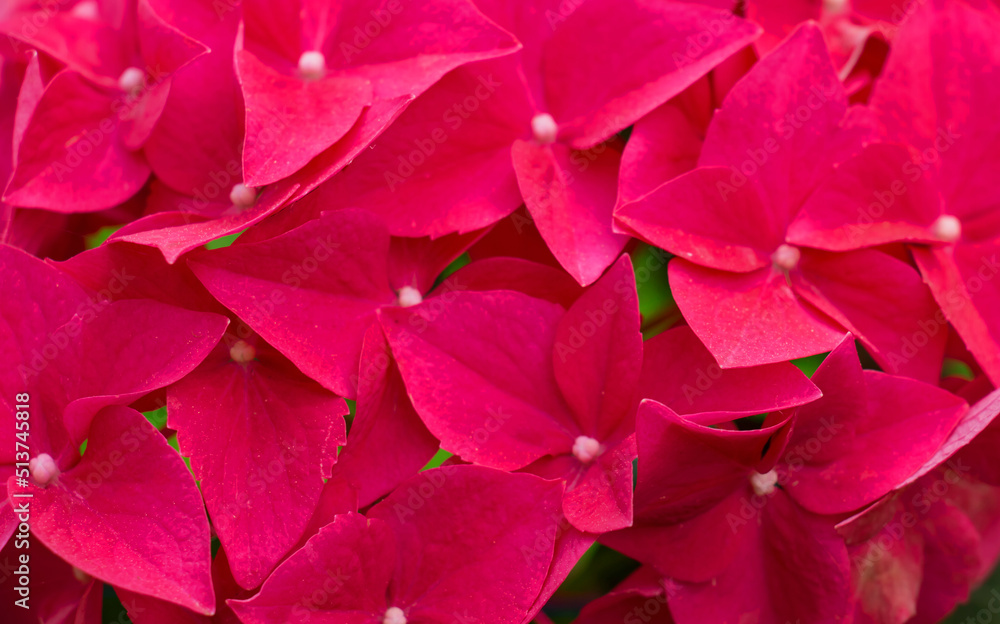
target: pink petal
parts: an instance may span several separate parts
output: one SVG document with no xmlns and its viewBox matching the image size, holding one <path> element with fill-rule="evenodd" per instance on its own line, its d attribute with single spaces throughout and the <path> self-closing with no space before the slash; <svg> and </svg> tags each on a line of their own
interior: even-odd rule
<svg viewBox="0 0 1000 624">
<path fill-rule="evenodd" d="M 409 309 L 384 308 L 380 319 L 412 401 L 428 429 L 441 441 L 442 447 L 467 460 L 507 470 L 518 469 L 545 455 L 569 453 L 573 443 L 571 418 L 552 373 L 552 353 L 558 320 L 565 314 L 560 306 L 512 292 L 456 292 L 445 306 L 433 306 L 434 299 Z"/>
<path fill-rule="evenodd" d="M 568 488 L 563 501 L 563 512 L 575 528 L 588 533 L 599 534 L 631 526 L 633 519 L 633 461 L 636 457 L 636 448 L 634 438 L 630 437 L 623 442 L 605 450 L 596 460 L 584 467 L 578 479 Z M 577 461 L 570 457 L 570 461 Z"/>
<path fill-rule="evenodd" d="M 227 603 L 245 624 L 274 624 L 292 621 L 304 623 L 337 621 L 347 624 L 366 624 L 380 620 L 387 608 L 387 592 L 394 575 L 397 546 L 391 530 L 386 522 L 352 513 L 339 516 L 306 543 L 304 547 L 280 565 L 264 584 L 259 594 L 247 600 L 231 600 Z"/>
<path fill-rule="evenodd" d="M 1000 349 L 998 339 L 1000 328 L 992 311 L 1000 304 L 1000 290 L 995 279 L 1000 269 L 997 259 L 998 246 L 994 241 L 980 244 L 962 244 L 945 248 L 913 248 L 912 252 L 921 273 L 943 311 L 943 315 L 934 317 L 934 323 L 926 325 L 929 329 L 950 321 L 993 384 L 1000 383 Z"/>
<path fill-rule="evenodd" d="M 148 0 L 140 0 L 136 6 L 137 39 L 144 70 L 150 74 L 147 88 L 135 102 L 128 102 L 122 113 L 124 143 L 130 149 L 139 149 L 145 143 L 160 117 L 169 95 L 173 74 L 209 52 L 209 48 L 200 42 L 186 35 L 165 21 Z"/>
<path fill-rule="evenodd" d="M 618 207 L 614 215 L 618 223 L 625 231 L 634 233 L 644 240 L 702 266 L 729 271 L 748 272 L 771 265 L 771 255 L 783 242 L 785 225 L 767 210 L 753 187 L 738 184 L 737 172 L 719 167 L 705 167 L 695 169 L 658 188 L 642 198 Z"/>
<path fill-rule="evenodd" d="M 290 180 L 265 188 L 252 208 L 241 210 L 231 207 L 222 218 L 206 220 L 190 212 L 172 215 L 164 221 L 162 215 L 151 215 L 134 223 L 116 238 L 160 248 L 169 262 L 173 263 L 183 254 L 218 238 L 241 231 L 261 221 L 296 199 L 301 198 L 321 183 L 342 169 L 397 117 L 407 100 L 401 99 L 380 103 L 364 111 L 356 124 L 338 143 L 312 160 Z M 145 228 L 136 228 L 145 221 L 150 221 Z"/>
<path fill-rule="evenodd" d="M 512 155 L 519 186 L 527 207 L 540 233 L 562 266 L 583 286 L 595 281 L 621 252 L 628 238 L 612 232 L 611 224 L 617 189 L 618 168 L 621 154 L 617 146 L 603 144 L 587 152 L 577 152 L 561 144 L 543 146 L 519 139 L 514 143 Z"/>
<path fill-rule="evenodd" d="M 852 559 L 853 584 L 857 587 L 856 592 L 858 596 L 854 621 L 860 624 L 903 624 L 916 615 L 918 594 L 922 583 L 925 564 L 924 558 L 925 542 L 923 534 L 916 530 L 908 530 L 902 535 L 895 535 L 881 541 L 864 542 L 849 548 Z"/>
<path fill-rule="evenodd" d="M 535 618 L 545 616 L 541 609 L 555 593 L 566 579 L 576 564 L 594 543 L 596 537 L 574 529 L 564 517 L 554 529 L 546 534 L 546 538 L 553 534 L 551 539 L 537 539 L 532 543 L 528 553 L 531 558 L 547 556 L 548 542 L 554 541 L 554 551 L 549 571 L 534 603 L 520 624 L 527 624 Z"/>
<path fill-rule="evenodd" d="M 212 578 L 215 591 L 217 609 L 213 616 L 205 616 L 175 604 L 145 595 L 135 593 L 116 587 L 115 592 L 126 611 L 130 620 L 135 624 L 238 624 L 239 620 L 226 603 L 227 599 L 239 597 L 246 593 L 234 580 L 224 551 L 220 549 L 212 563 Z"/>
<path fill-rule="evenodd" d="M 619 202 L 632 201 L 647 194 L 663 183 L 695 168 L 713 111 L 718 103 L 712 97 L 714 82 L 711 74 L 696 82 L 680 94 L 636 122 L 623 153 L 619 190 Z"/>
<path fill-rule="evenodd" d="M 561 391 L 572 411 L 582 434 L 606 441 L 623 426 L 630 431 L 637 398 L 635 392 L 642 366 L 643 351 L 637 295 L 632 265 L 627 255 L 623 255 L 606 274 L 585 292 L 559 321 L 556 331 L 553 361 L 555 377 Z"/>
<path fill-rule="evenodd" d="M 402 481 L 416 473 L 432 458 L 439 446 L 438 440 L 427 430 L 411 404 L 398 369 L 379 325 L 373 324 L 366 333 L 362 350 L 358 384 L 357 412 L 352 423 L 350 435 L 333 471 L 333 479 L 340 479 L 358 486 L 358 506 L 365 507 L 392 490 Z"/>
<path fill-rule="evenodd" d="M 344 443 L 347 428 L 340 417 L 349 413 L 345 403 L 310 380 L 262 342 L 253 342 L 257 360 L 241 364 L 230 359 L 230 349 L 238 339 L 231 335 L 219 345 L 204 364 L 168 390 L 169 426 L 178 430 L 178 441 L 202 487 L 206 504 L 237 581 L 247 589 L 258 586 L 301 535 L 320 498 L 324 478 L 329 478 L 338 445 Z"/>
<path fill-rule="evenodd" d="M 466 232 L 487 226 L 506 216 L 522 203 L 511 161 L 510 148 L 513 141 L 528 134 L 531 112 L 513 60 L 501 59 L 478 63 L 454 70 L 415 101 L 371 148 L 360 154 L 354 166 L 321 187 L 317 192 L 328 194 L 327 207 L 360 207 L 371 210 L 383 217 L 392 234 L 402 236 L 439 236 L 451 232 Z"/>
<path fill-rule="evenodd" d="M 122 299 L 151 299 L 178 306 L 202 311 L 225 312 L 223 308 L 211 296 L 185 265 L 169 265 L 158 250 L 145 246 L 122 242 L 112 242 L 78 254 L 65 261 L 53 265 L 93 292 L 112 301 Z"/>
<path fill-rule="evenodd" d="M 249 186 L 260 187 L 288 177 L 335 143 L 354 125 L 363 108 L 372 103 L 372 85 L 367 79 L 348 74 L 334 76 L 314 81 L 305 81 L 293 75 L 286 75 L 269 66 L 247 49 L 238 49 L 236 53 L 236 69 L 246 103 L 246 135 L 243 160 L 244 182 Z"/>
<path fill-rule="evenodd" d="M 695 3 L 663 4 L 641 0 L 622 2 L 600 0 L 581 5 L 559 26 L 544 48 L 542 62 L 545 72 L 545 96 L 552 113 L 560 123 L 560 133 L 576 148 L 589 148 L 630 125 L 692 84 L 714 67 L 756 39 L 760 32 L 758 27 L 737 17 L 730 11 L 706 8 Z"/>
<path fill-rule="evenodd" d="M 199 255 L 188 263 L 209 291 L 304 372 L 325 387 L 342 396 L 354 397 L 356 390 L 350 380 L 356 373 L 364 332 L 374 320 L 374 312 L 379 306 L 393 304 L 394 297 L 388 283 L 387 264 L 389 237 L 377 219 L 362 211 L 340 211 L 331 213 L 271 240 L 230 247 Z"/>
<path fill-rule="evenodd" d="M 800 265 L 802 281 L 795 284 L 795 292 L 857 335 L 885 372 L 909 376 L 931 383 L 938 383 L 946 336 L 944 320 L 932 296 L 914 269 L 905 263 L 877 250 L 867 249 L 841 254 L 808 251 L 803 253 Z"/>
<path fill-rule="evenodd" d="M 977 580 L 978 571 L 982 564 L 978 559 L 979 534 L 969 517 L 959 509 L 942 500 L 923 509 L 922 527 L 925 532 L 924 577 L 917 605 L 918 616 L 912 621 L 916 624 L 932 624 L 940 621 L 959 604 L 966 601 Z M 926 504 L 930 502 L 927 497 L 918 494 Z"/>
<path fill-rule="evenodd" d="M 941 213 L 940 200 L 936 190 L 928 177 L 921 174 L 904 147 L 890 144 L 874 144 L 867 147 L 857 155 L 841 164 L 834 173 L 814 191 L 790 226 L 787 239 L 789 243 L 833 251 L 844 251 L 899 241 L 932 242 L 936 240 L 931 227 Z"/>
<path fill-rule="evenodd" d="M 80 74 L 65 69 L 55 75 L 46 85 L 37 102 L 19 101 L 19 106 L 33 107 L 30 118 L 15 138 L 18 145 L 13 174 L 4 193 L 4 201 L 20 206 L 45 208 L 68 213 L 100 210 L 123 202 L 140 189 L 151 172 L 141 154 L 128 150 L 121 142 L 118 117 L 113 106 L 115 99 L 111 92 L 88 83 Z M 64 106 L 68 100 L 74 103 L 72 107 Z"/>
<path fill-rule="evenodd" d="M 7 279 L 2 286 L 11 301 L 27 306 L 4 314 L 11 329 L 3 346 L 12 363 L 17 362 L 2 379 L 2 385 L 12 393 L 23 392 L 27 383 L 49 423 L 31 434 L 40 451 L 58 454 L 66 451 L 73 455 L 85 437 L 91 417 L 104 406 L 127 403 L 178 380 L 197 366 L 222 335 L 228 320 L 218 315 L 194 312 L 148 300 L 134 300 L 109 303 L 90 297 L 68 276 L 40 261 L 10 247 L 0 247 L 0 264 Z M 130 332 L 122 332 L 121 327 L 130 327 Z"/>
<path fill-rule="evenodd" d="M 149 300 L 123 300 L 110 305 L 86 324 L 80 336 L 76 366 L 86 362 L 73 377 L 72 394 L 75 400 L 66 407 L 64 418 L 80 442 L 91 416 L 104 406 L 126 404 L 148 393 L 176 382 L 198 366 L 222 335 L 229 321 L 220 315 L 190 311 Z M 120 331 L 122 327 L 130 327 L 129 333 Z"/>
<path fill-rule="evenodd" d="M 406 609 L 413 620 L 454 617 L 456 613 L 473 621 L 518 624 L 532 604 L 548 572 L 554 546 L 547 536 L 557 529 L 562 485 L 530 475 L 506 473 L 476 466 L 449 466 L 424 472 L 408 481 L 369 512 L 370 521 L 382 520 L 391 527 L 397 538 L 397 570 L 389 600 Z M 541 539 L 542 553 L 527 557 L 522 547 L 536 544 Z M 490 591 L 470 593 L 469 588 L 486 588 Z"/>
<path fill-rule="evenodd" d="M 521 47 L 513 37 L 484 16 L 469 0 L 443 0 L 432 5 L 417 4 L 396 12 L 378 35 L 365 41 L 356 36 L 354 26 L 367 27 L 375 12 L 389 8 L 382 0 L 356 0 L 348 5 L 344 15 L 344 34 L 337 33 L 331 40 L 339 39 L 337 50 L 344 60 L 343 66 L 372 81 L 377 99 L 387 99 L 407 95 L 419 95 L 448 72 L 465 64 L 508 55 Z"/>
<path fill-rule="evenodd" d="M 144 147 L 144 152 L 156 176 L 175 190 L 190 194 L 195 193 L 227 192 L 233 183 L 242 181 L 240 150 L 243 133 L 243 103 L 234 68 L 233 53 L 239 11 L 224 12 L 221 16 L 212 6 L 184 1 L 171 2 L 169 8 L 162 0 L 156 7 L 171 23 L 195 35 L 213 50 L 171 78 L 170 92 L 159 120 Z"/>
<path fill-rule="evenodd" d="M 831 514 L 854 511 L 877 500 L 898 487 L 935 454 L 968 408 L 963 400 L 939 388 L 913 380 L 873 371 L 862 371 L 852 339 L 846 340 L 825 359 L 812 378 L 824 394 L 823 398 L 800 408 L 779 470 L 784 470 L 783 488 L 802 506 L 816 513 Z"/>
<path fill-rule="evenodd" d="M 139 412 L 123 407 L 112 407 L 101 411 L 94 419 L 87 451 L 80 463 L 60 475 L 56 483 L 46 488 L 32 487 L 33 499 L 32 531 L 48 547 L 75 566 L 104 581 L 129 590 L 167 600 L 205 614 L 214 612 L 214 597 L 210 576 L 209 528 L 198 491 L 181 458 Z"/>
<path fill-rule="evenodd" d="M 995 205 L 994 172 L 1000 163 L 996 147 L 1000 139 L 1000 125 L 991 102 L 1000 97 L 1000 83 L 978 76 L 978 68 L 1000 65 L 1000 49 L 993 34 L 1000 25 L 1000 14 L 994 2 L 973 3 L 934 3 L 915 6 L 895 41 L 882 77 L 878 82 L 872 97 L 872 106 L 879 113 L 890 139 L 910 144 L 921 152 L 920 168 L 934 172 L 947 210 L 964 221 L 984 217 L 989 221 L 996 219 L 989 207 Z M 980 237 L 995 236 L 997 225 L 991 225 Z"/>
<path fill-rule="evenodd" d="M 722 369 L 689 327 L 683 326 L 669 330 L 644 342 L 642 377 L 639 382 L 640 396 L 662 403 L 678 413 L 699 424 L 714 424 L 740 417 L 787 409 L 813 401 L 821 396 L 819 389 L 794 365 L 784 362 L 746 368 Z"/>
<path fill-rule="evenodd" d="M 588 603 L 581 611 L 576 623 L 581 624 L 610 624 L 638 618 L 642 621 L 654 624 L 674 624 L 669 610 L 662 580 L 658 574 L 651 567 L 642 567 L 635 571 L 613 590 L 609 593 Z"/>
<path fill-rule="evenodd" d="M 1000 412 L 1000 391 L 994 391 L 971 407 L 959 421 L 932 457 L 929 458 L 921 468 L 913 473 L 900 487 L 912 483 L 948 460 L 951 456 L 974 440 L 979 434 L 991 424 Z"/>
<path fill-rule="evenodd" d="M 538 299 L 544 299 L 568 308 L 584 291 L 578 283 L 564 271 L 545 265 L 517 258 L 492 257 L 475 261 L 460 269 L 444 280 L 434 292 L 435 296 L 449 297 L 451 292 L 464 291 L 514 290 Z"/>
<path fill-rule="evenodd" d="M 422 293 L 427 293 L 431 290 L 440 274 L 482 236 L 484 231 L 443 236 L 438 238 L 405 238 L 393 237 L 390 244 L 389 261 L 389 278 L 391 286 L 398 292 L 403 286 L 412 286 Z"/>
<path fill-rule="evenodd" d="M 681 584 L 670 598 L 671 609 L 678 621 L 703 621 L 724 624 L 739 624 L 747 614 L 761 622 L 787 622 L 806 621 L 818 624 L 837 624 L 847 620 L 854 607 L 850 586 L 850 566 L 846 546 L 834 530 L 832 520 L 805 512 L 779 490 L 766 499 L 766 506 L 758 513 L 762 516 L 741 529 L 748 535 L 744 546 L 726 572 L 709 582 L 696 585 Z"/>
<path fill-rule="evenodd" d="M 695 332 L 723 368 L 753 366 L 784 361 L 828 351 L 837 345 L 845 332 L 823 314 L 796 296 L 783 273 L 774 268 L 769 267 L 745 274 L 734 274 L 701 267 L 678 258 L 667 265 L 673 293 L 681 310 Z"/>
<path fill-rule="evenodd" d="M 0 590 L 10 596 L 12 604 L 5 610 L 5 622 L 12 624 L 37 624 L 41 622 L 57 624 L 101 624 L 101 610 L 103 594 L 103 583 L 83 574 L 77 576 L 72 566 L 53 553 L 38 540 L 31 536 L 28 541 L 29 546 L 18 548 L 12 540 L 0 552 L 0 560 L 4 561 L 5 571 L 0 582 Z M 29 578 L 27 609 L 14 605 L 13 601 L 22 599 L 18 590 L 19 578 Z M 22 567 L 18 556 L 27 555 L 28 575 L 15 573 Z"/>
<path fill-rule="evenodd" d="M 780 451 L 787 421 L 766 429 L 742 432 L 707 428 L 693 423 L 655 402 L 645 400 L 640 406 L 637 424 L 637 439 L 640 458 L 635 497 L 634 527 L 602 536 L 602 542 L 630 556 L 655 566 L 667 575 L 698 583 L 719 574 L 731 563 L 740 545 L 756 527 L 746 528 L 747 521 L 760 513 L 750 502 L 750 477 L 769 445 Z"/>
<path fill-rule="evenodd" d="M 747 177 L 738 185 L 749 184 L 757 189 L 768 215 L 768 222 L 786 226 L 801 203 L 836 162 L 844 160 L 861 147 L 860 137 L 853 131 L 844 131 L 841 124 L 847 109 L 846 96 L 818 27 L 810 23 L 800 27 L 735 85 L 714 117 L 699 162 L 701 166 L 732 166 Z M 772 97 L 761 100 L 761 92 L 773 93 Z"/>
</svg>

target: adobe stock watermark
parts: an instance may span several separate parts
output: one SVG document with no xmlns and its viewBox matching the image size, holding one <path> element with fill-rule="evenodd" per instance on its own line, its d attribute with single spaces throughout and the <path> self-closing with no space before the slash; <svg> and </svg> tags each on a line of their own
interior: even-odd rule
<svg viewBox="0 0 1000 624">
<path fill-rule="evenodd" d="M 398 502 L 393 505 L 393 511 L 399 521 L 405 523 L 421 508 L 438 493 L 452 475 L 457 465 L 446 465 L 437 468 L 419 473 L 422 480 L 419 484 L 409 486 L 406 492 L 407 496 L 405 503 Z"/>
<path fill-rule="evenodd" d="M 334 257 L 336 251 L 341 248 L 341 243 L 333 239 L 333 233 L 313 240 L 311 253 L 282 273 L 281 282 L 285 287 L 275 285 L 265 298 L 253 298 L 253 309 L 245 312 L 245 322 L 253 325 L 261 323 L 274 315 L 278 307 L 284 305 L 289 301 L 288 294 L 300 289 L 320 268 L 324 264 Z"/>
<path fill-rule="evenodd" d="M 221 168 L 208 172 L 209 180 L 200 187 L 191 189 L 187 197 L 176 205 L 176 209 L 183 215 L 185 224 L 191 224 L 194 217 L 206 217 L 227 216 L 240 213 L 246 206 L 233 204 L 229 193 L 234 184 L 242 181 L 242 156 L 228 160 Z M 260 150 L 274 144 L 291 123 L 289 118 L 282 110 L 272 110 L 267 113 L 266 122 L 255 135 L 247 137 L 247 148 Z M 227 204 L 230 206 L 217 214 L 222 206 Z M 237 150 L 242 154 L 243 144 Z"/>
<path fill-rule="evenodd" d="M 335 596 L 342 591 L 351 577 L 345 573 L 342 568 L 327 567 L 324 571 L 323 581 L 321 585 L 295 603 L 291 609 L 292 621 L 307 621 L 310 613 L 320 611 Z M 311 542 L 307 542 L 303 549 L 309 551 L 310 559 L 324 560 L 320 553 L 316 552 Z"/>
<path fill-rule="evenodd" d="M 597 334 L 599 330 L 614 319 L 620 310 L 619 299 L 608 297 L 584 312 L 585 318 L 571 327 L 565 341 L 557 341 L 554 346 L 554 355 L 563 363 L 576 354 Z M 667 252 L 650 246 L 650 253 L 646 255 L 641 265 L 634 266 L 633 274 L 617 280 L 613 286 L 613 292 L 624 297 L 634 288 L 645 283 L 666 266 L 669 258 Z"/>
<path fill-rule="evenodd" d="M 20 22 L 17 26 L 18 30 L 14 32 L 11 25 L 7 26 L 8 32 L 7 36 L 8 42 L 15 54 L 21 54 L 21 46 L 32 47 L 29 42 L 43 29 L 47 27 L 51 19 L 75 0 L 42 0 L 36 3 L 40 7 L 28 15 L 21 15 Z M 73 8 L 75 12 L 85 11 L 78 6 Z"/>
<path fill-rule="evenodd" d="M 891 554 L 894 544 L 903 538 L 907 532 L 917 526 L 921 519 L 927 516 L 936 504 L 944 499 L 953 487 L 961 482 L 971 472 L 971 467 L 964 464 L 960 458 L 953 457 L 945 463 L 946 468 L 940 476 L 912 493 L 909 506 L 882 527 L 877 535 L 867 540 L 867 547 L 862 555 L 854 558 L 852 563 L 862 574 L 879 562 L 882 558 Z"/>
<path fill-rule="evenodd" d="M 55 161 L 50 165 L 57 180 L 61 182 L 91 156 L 119 128 L 118 123 L 129 119 L 144 96 L 168 78 L 169 74 L 165 72 L 157 65 L 156 67 L 148 66 L 142 71 L 142 84 L 137 90 L 123 93 L 112 100 L 110 107 L 111 113 L 99 121 L 96 126 L 77 136 L 64 147 L 65 153 L 63 158 Z"/>
<path fill-rule="evenodd" d="M 681 69 L 695 63 L 704 56 L 719 39 L 727 34 L 741 21 L 733 12 L 727 11 L 711 19 L 700 21 L 700 31 L 685 38 L 686 46 L 683 52 L 674 52 L 671 57 L 677 70 Z"/>
<path fill-rule="evenodd" d="M 550 517 L 550 522 L 545 529 L 539 529 L 535 531 L 535 539 L 529 544 L 524 544 L 519 548 L 526 564 L 530 565 L 537 559 L 547 560 L 552 557 L 555 546 L 559 539 L 570 531 L 573 527 L 561 511 L 556 511 Z"/>
<path fill-rule="evenodd" d="M 754 473 L 750 478 L 754 494 L 742 497 L 738 513 L 728 512 L 725 519 L 734 535 L 756 518 L 767 505 L 776 487 L 784 486 L 793 481 L 796 474 L 804 468 L 806 464 L 819 454 L 825 446 L 837 436 L 846 426 L 842 423 L 838 423 L 834 414 L 821 418 L 815 433 L 806 440 L 786 449 L 781 459 L 769 473 L 762 475 Z"/>
<path fill-rule="evenodd" d="M 440 146 L 446 143 L 454 132 L 458 131 L 465 123 L 503 84 L 494 78 L 492 74 L 478 76 L 476 85 L 471 94 L 455 102 L 443 112 L 441 119 L 441 124 L 431 130 L 426 136 L 411 140 L 414 148 L 408 152 L 397 156 L 397 165 L 395 170 L 386 170 L 383 175 L 387 188 L 394 192 L 435 154 Z"/>
<path fill-rule="evenodd" d="M 775 127 L 776 136 L 772 135 L 763 140 L 760 145 L 745 150 L 746 158 L 739 163 L 730 166 L 731 173 L 728 182 L 720 179 L 716 184 L 717 190 L 724 201 L 748 183 L 781 150 L 783 145 L 789 141 L 812 120 L 813 116 L 830 102 L 832 97 L 843 89 L 839 80 L 834 77 L 823 84 L 811 86 L 805 101 L 776 122 Z"/>
<path fill-rule="evenodd" d="M 890 8 L 889 20 L 887 24 L 884 20 L 874 20 L 872 26 L 878 30 L 890 40 L 895 36 L 893 28 L 899 26 L 925 4 L 928 0 L 902 0 L 904 1 L 894 3 Z"/>
<path fill-rule="evenodd" d="M 409 328 L 412 332 L 401 332 L 397 338 L 400 346 L 405 348 L 411 344 L 415 334 L 419 335 L 426 331 L 448 308 L 457 299 L 457 294 L 468 290 L 468 285 L 462 282 L 460 274 L 456 273 L 450 276 L 435 289 L 420 304 L 419 312 L 409 318 Z M 358 373 L 352 373 L 350 381 L 355 390 L 358 390 L 362 381 L 371 382 L 376 380 L 387 371 L 392 362 L 392 350 L 387 346 L 368 361 L 362 361 Z"/>
<path fill-rule="evenodd" d="M 349 42 L 340 42 L 340 49 L 345 62 L 350 62 L 364 50 L 389 27 L 395 17 L 404 11 L 401 0 L 389 0 L 383 9 L 376 9 L 369 11 L 370 19 L 362 25 L 356 26 L 353 31 L 353 39 Z"/>
<path fill-rule="evenodd" d="M 555 30 L 558 25 L 566 21 L 578 8 L 582 6 L 585 0 L 562 0 L 554 9 L 550 8 L 546 10 L 544 15 L 551 29 Z"/>
<path fill-rule="evenodd" d="M 1000 262 L 995 254 L 988 257 L 981 255 L 979 267 L 962 282 L 956 284 L 936 297 L 941 306 L 937 307 L 932 317 L 918 320 L 918 329 L 907 336 L 903 337 L 898 349 L 888 353 L 886 358 L 892 373 L 898 373 L 900 369 L 914 359 L 949 322 L 943 308 L 948 307 L 950 315 L 973 303 L 972 299 L 1000 273 Z"/>
<path fill-rule="evenodd" d="M 17 370 L 23 381 L 36 377 L 70 345 L 74 340 L 82 335 L 84 326 L 92 322 L 111 305 L 117 295 L 122 294 L 136 277 L 128 272 L 125 266 L 120 269 L 112 270 L 112 276 L 106 286 L 85 302 L 78 306 L 72 318 L 55 330 L 47 335 L 44 343 L 40 346 L 32 349 L 27 362 L 19 362 Z"/>
<path fill-rule="evenodd" d="M 911 191 L 911 185 L 921 180 L 927 171 L 941 163 L 941 155 L 948 151 L 962 136 L 950 128 L 942 127 L 936 133 L 931 146 L 918 153 L 914 160 L 905 161 L 900 169 L 899 175 L 889 182 L 881 189 L 872 190 L 872 201 L 866 205 L 859 206 L 857 221 L 848 227 L 848 234 L 853 243 L 859 244 L 863 243 L 865 235 L 885 213 L 889 209 Z"/>
</svg>

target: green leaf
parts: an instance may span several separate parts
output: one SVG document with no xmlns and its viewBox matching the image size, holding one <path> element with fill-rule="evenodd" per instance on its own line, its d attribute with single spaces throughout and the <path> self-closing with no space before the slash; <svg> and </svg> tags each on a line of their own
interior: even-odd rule
<svg viewBox="0 0 1000 624">
<path fill-rule="evenodd" d="M 448 265 L 435 280 L 431 290 L 437 287 L 442 282 L 458 270 L 466 265 L 470 264 L 471 260 L 469 253 L 465 252 Z"/>
<path fill-rule="evenodd" d="M 245 230 L 229 235 L 207 242 L 205 247 L 210 250 L 222 248 L 230 246 Z"/>
<path fill-rule="evenodd" d="M 435 455 L 431 459 L 421 470 L 422 471 L 427 470 L 441 466 L 446 461 L 453 456 L 453 454 L 443 449 L 439 449 Z"/>
<path fill-rule="evenodd" d="M 156 410 L 142 413 L 153 426 L 159 430 L 165 429 L 167 422 L 167 410 L 165 406 Z"/>
<path fill-rule="evenodd" d="M 102 244 L 113 234 L 123 226 L 121 225 L 110 225 L 106 226 L 103 226 L 96 231 L 84 237 L 84 241 L 86 249 L 93 249 L 100 246 Z"/>
<path fill-rule="evenodd" d="M 955 377 L 969 381 L 975 378 L 973 371 L 967 364 L 959 360 L 951 358 L 945 358 L 942 367 L 942 378 Z"/>
<path fill-rule="evenodd" d="M 794 360 L 791 362 L 800 369 L 807 376 L 811 378 L 820 365 L 829 354 L 828 352 Z"/>
</svg>

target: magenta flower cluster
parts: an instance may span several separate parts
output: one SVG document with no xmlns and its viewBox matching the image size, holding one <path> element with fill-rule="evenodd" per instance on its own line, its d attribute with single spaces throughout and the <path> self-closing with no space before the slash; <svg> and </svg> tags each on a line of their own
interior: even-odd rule
<svg viewBox="0 0 1000 624">
<path fill-rule="evenodd" d="M 579 624 L 928 624 L 940 621 L 984 581 L 1000 554 L 1000 260 L 1000 4 L 987 0 L 8 0 L 0 3 L 0 403 L 0 586 L 3 623 L 99 624 L 110 587 L 136 624 L 522 624 L 551 622 L 543 610 L 587 551 L 599 543 L 638 562 L 637 571 L 581 611 Z"/>
</svg>

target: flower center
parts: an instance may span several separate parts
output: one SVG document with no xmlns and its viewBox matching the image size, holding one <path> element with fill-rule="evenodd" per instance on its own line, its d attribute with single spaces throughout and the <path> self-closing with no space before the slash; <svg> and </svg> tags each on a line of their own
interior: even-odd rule
<svg viewBox="0 0 1000 624">
<path fill-rule="evenodd" d="M 145 73 L 140 69 L 136 67 L 127 67 L 120 76 L 118 83 L 121 90 L 131 95 L 137 95 L 141 90 L 145 81 Z"/>
<path fill-rule="evenodd" d="M 253 188 L 249 187 L 242 183 L 238 183 L 233 186 L 230 195 L 230 200 L 235 207 L 243 209 L 248 208 L 253 206 L 256 200 L 256 192 Z"/>
<path fill-rule="evenodd" d="M 93 577 L 81 569 L 74 566 L 72 570 L 74 577 L 80 582 L 85 584 L 91 582 L 93 579 Z"/>
<path fill-rule="evenodd" d="M 230 356 L 233 361 L 240 364 L 244 364 L 253 361 L 256 355 L 256 351 L 253 346 L 242 340 L 238 340 L 230 349 Z"/>
<path fill-rule="evenodd" d="M 52 456 L 46 453 L 42 453 L 29 461 L 29 471 L 33 480 L 40 486 L 46 486 L 57 478 L 60 473 L 58 466 Z"/>
<path fill-rule="evenodd" d="M 99 19 L 100 15 L 99 9 L 97 3 L 92 0 L 86 0 L 75 5 L 70 12 L 72 16 L 81 19 L 95 21 Z"/>
<path fill-rule="evenodd" d="M 932 224 L 932 232 L 935 237 L 946 243 L 954 243 L 960 239 L 962 232 L 962 225 L 959 219 L 951 215 L 942 215 Z"/>
<path fill-rule="evenodd" d="M 778 480 L 778 476 L 775 469 L 763 474 L 755 472 L 750 478 L 751 485 L 756 495 L 761 496 L 765 496 L 770 494 L 774 491 Z"/>
<path fill-rule="evenodd" d="M 572 449 L 573 454 L 581 463 L 588 464 L 598 457 L 602 451 L 600 442 L 592 437 L 580 435 L 575 440 Z"/>
<path fill-rule="evenodd" d="M 532 118 L 531 123 L 532 132 L 535 140 L 539 143 L 545 145 L 555 142 L 558 132 L 558 125 L 552 116 L 547 113 L 543 113 L 537 115 Z"/>
<path fill-rule="evenodd" d="M 828 14 L 836 15 L 847 12 L 848 4 L 847 0 L 823 0 L 822 4 L 823 6 L 823 11 Z"/>
<path fill-rule="evenodd" d="M 304 80 L 310 81 L 320 79 L 324 77 L 326 68 L 324 55 L 318 51 L 307 51 L 302 54 L 298 62 L 298 69 L 301 76 Z"/>
<path fill-rule="evenodd" d="M 404 611 L 398 607 L 389 607 L 386 612 L 383 619 L 383 624 L 406 624 L 407 620 Z"/>
<path fill-rule="evenodd" d="M 797 247 L 786 244 L 781 244 L 772 255 L 772 261 L 776 267 L 786 272 L 795 269 L 801 257 L 801 253 Z"/>
<path fill-rule="evenodd" d="M 410 307 L 422 303 L 422 296 L 419 290 L 411 286 L 405 286 L 400 288 L 397 294 L 398 296 L 398 302 L 401 307 Z"/>
</svg>

